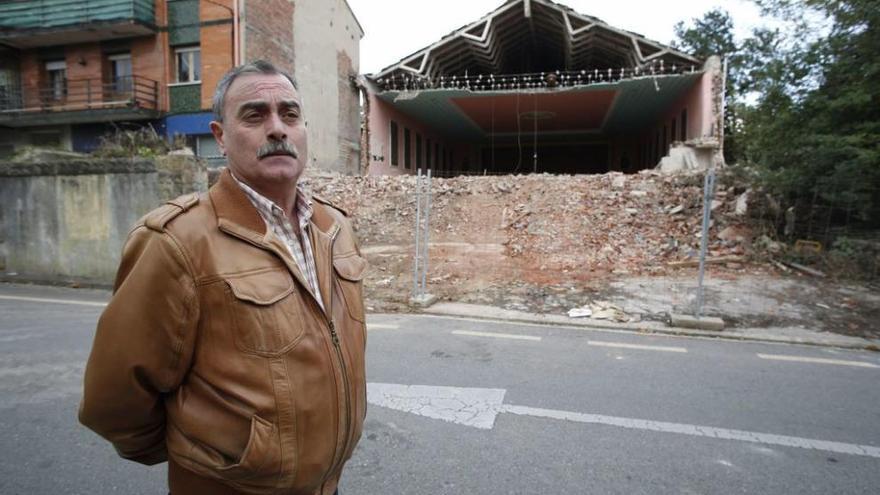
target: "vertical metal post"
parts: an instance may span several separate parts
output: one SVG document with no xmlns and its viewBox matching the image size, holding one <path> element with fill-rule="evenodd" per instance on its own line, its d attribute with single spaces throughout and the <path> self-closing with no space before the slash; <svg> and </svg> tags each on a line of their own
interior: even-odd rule
<svg viewBox="0 0 880 495">
<path fill-rule="evenodd" d="M 418 168 L 417 173 L 415 189 L 416 208 L 415 223 L 415 252 L 413 274 L 413 297 L 415 298 L 419 296 L 419 289 L 418 284 L 419 280 L 420 258 L 420 240 L 421 234 L 420 230 L 421 218 L 421 170 Z"/>
<path fill-rule="evenodd" d="M 714 197 L 715 173 L 714 167 L 710 167 L 705 178 L 704 184 L 703 207 L 703 214 L 700 257 L 697 296 L 695 314 L 697 319 L 701 318 L 703 299 L 703 287 L 709 232 L 709 226 L 711 215 L 711 204 Z"/>
<path fill-rule="evenodd" d="M 431 188 L 431 169 L 427 169 L 426 179 L 425 204 L 424 227 L 423 254 L 421 258 L 422 279 L 421 282 L 421 291 L 420 295 L 424 296 L 426 292 L 426 278 L 428 269 L 429 251 L 430 216 L 432 199 Z"/>
</svg>

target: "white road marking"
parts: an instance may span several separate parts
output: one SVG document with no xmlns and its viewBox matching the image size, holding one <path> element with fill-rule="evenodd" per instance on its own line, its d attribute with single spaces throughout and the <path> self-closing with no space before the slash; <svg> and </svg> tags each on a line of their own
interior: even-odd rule
<svg viewBox="0 0 880 495">
<path fill-rule="evenodd" d="M 482 429 L 492 429 L 498 414 L 502 413 L 624 428 L 746 442 L 756 444 L 810 449 L 845 454 L 880 458 L 880 447 L 722 428 L 621 417 L 503 404 L 506 389 L 468 388 L 380 383 L 368 383 L 367 397 L 370 404 Z"/>
<path fill-rule="evenodd" d="M 485 337 L 519 340 L 538 341 L 542 341 L 541 337 L 534 336 L 500 333 L 481 332 L 457 330 L 450 333 L 457 335 Z"/>
<path fill-rule="evenodd" d="M 368 330 L 379 329 L 398 329 L 400 325 L 394 324 L 369 323 L 367 323 L 367 328 Z"/>
<path fill-rule="evenodd" d="M 588 341 L 588 344 L 592 346 L 596 346 L 631 349 L 656 351 L 669 352 L 688 353 L 687 349 L 682 347 L 657 346 L 651 345 L 641 345 L 615 342 L 595 341 Z"/>
<path fill-rule="evenodd" d="M 849 366 L 869 368 L 880 368 L 880 366 L 870 363 L 859 361 L 841 360 L 835 359 L 819 358 L 800 356 L 786 355 L 764 354 L 757 354 L 757 356 L 762 359 L 773 360 L 797 362 L 823 364 L 827 364 Z"/>
<path fill-rule="evenodd" d="M 368 383 L 367 395 L 369 403 L 414 414 L 482 429 L 491 429 L 506 392 L 504 389 L 467 388 L 417 385 L 405 385 L 381 383 Z"/>
<path fill-rule="evenodd" d="M 57 299 L 47 298 L 41 298 L 17 296 L 0 295 L 0 300 L 7 300 L 31 302 L 35 302 L 59 304 L 77 305 L 99 307 L 104 307 L 108 304 L 104 302 L 98 302 L 78 300 Z"/>
<path fill-rule="evenodd" d="M 554 410 L 521 406 L 505 405 L 502 412 L 584 423 L 604 425 L 666 433 L 671 433 L 772 445 L 810 449 L 831 452 L 880 458 L 880 447 L 845 443 L 746 431 L 678 423 L 665 422 L 619 417 Z"/>
<path fill-rule="evenodd" d="M 5 335 L 0 336 L 0 343 L 6 343 L 45 337 L 49 333 L 43 332 L 34 331 L 29 333 L 16 333 Z"/>
</svg>

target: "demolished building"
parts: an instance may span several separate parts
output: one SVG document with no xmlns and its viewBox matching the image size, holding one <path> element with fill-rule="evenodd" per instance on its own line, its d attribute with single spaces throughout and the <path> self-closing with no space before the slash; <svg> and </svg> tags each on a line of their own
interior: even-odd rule
<svg viewBox="0 0 880 495">
<path fill-rule="evenodd" d="M 672 168 L 705 168 L 722 163 L 724 70 L 718 56 L 703 60 L 548 0 L 509 0 L 492 12 L 376 73 L 360 78 L 366 106 L 361 161 L 362 172 L 373 174 L 412 174 L 430 168 L 435 175 L 534 173 L 604 173 L 610 171 L 634 172 L 662 164 Z"/>
</svg>

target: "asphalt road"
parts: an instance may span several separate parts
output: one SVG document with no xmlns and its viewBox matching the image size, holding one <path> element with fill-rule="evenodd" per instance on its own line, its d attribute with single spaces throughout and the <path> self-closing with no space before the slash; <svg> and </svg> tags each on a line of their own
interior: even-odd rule
<svg viewBox="0 0 880 495">
<path fill-rule="evenodd" d="M 695 494 L 759 493 L 778 494 L 877 494 L 880 480 L 880 354 L 824 348 L 647 335 L 406 315 L 373 315 L 369 322 L 368 361 L 371 403 L 363 438 L 343 477 L 342 495 L 411 494 L 542 494 L 546 493 Z M 76 423 L 83 367 L 106 292 L 0 285 L 0 494 L 165 494 L 165 465 L 149 468 L 120 460 L 108 444 Z"/>
</svg>

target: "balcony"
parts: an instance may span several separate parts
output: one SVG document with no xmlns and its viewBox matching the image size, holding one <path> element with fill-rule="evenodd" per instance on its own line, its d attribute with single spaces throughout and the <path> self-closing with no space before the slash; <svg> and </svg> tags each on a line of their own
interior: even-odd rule
<svg viewBox="0 0 880 495">
<path fill-rule="evenodd" d="M 159 93 L 158 82 L 138 76 L 127 76 L 108 83 L 99 79 L 67 80 L 59 80 L 53 85 L 48 85 L 31 92 L 16 90 L 0 91 L 0 125 L 12 127 L 23 127 L 35 125 L 87 123 L 113 121 L 153 119 L 161 115 L 158 105 Z"/>
<path fill-rule="evenodd" d="M 0 2 L 0 42 L 22 49 L 27 48 L 98 41 L 119 38 L 127 38 L 154 34 L 157 30 L 153 0 L 8 0 Z"/>
</svg>

